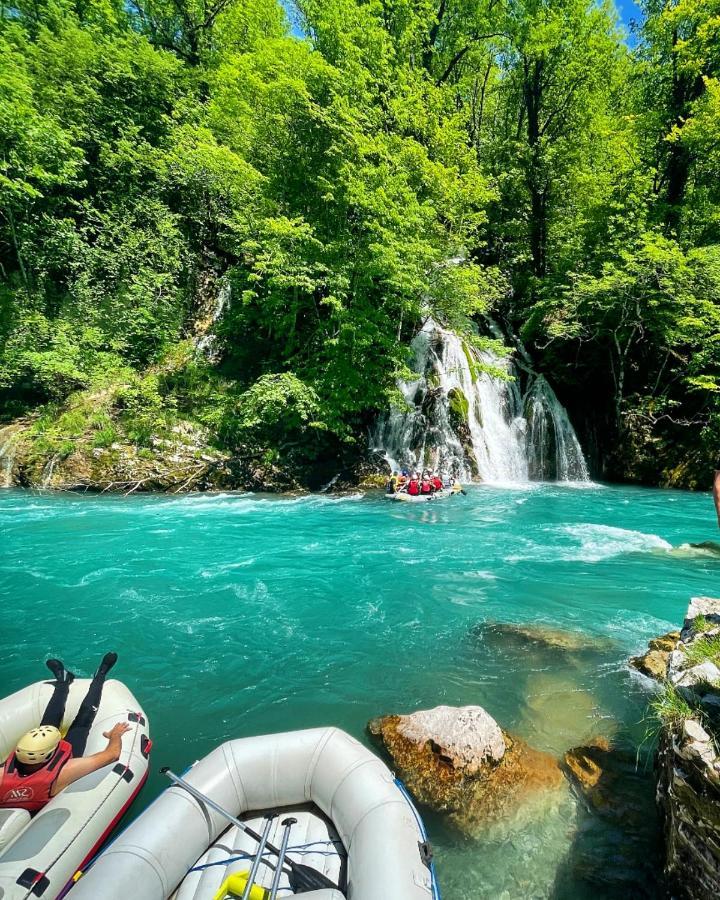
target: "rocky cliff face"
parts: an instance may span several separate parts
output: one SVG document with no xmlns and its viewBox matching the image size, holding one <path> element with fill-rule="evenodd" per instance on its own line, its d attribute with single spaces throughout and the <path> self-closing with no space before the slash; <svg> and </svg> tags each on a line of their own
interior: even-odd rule
<svg viewBox="0 0 720 900">
<path fill-rule="evenodd" d="M 668 658 L 666 690 L 671 698 L 661 732 L 658 754 L 658 800 L 663 811 L 666 843 L 666 871 L 672 896 L 694 900 L 717 900 L 720 892 L 720 599 L 696 598 L 690 604 L 679 642 Z"/>
</svg>

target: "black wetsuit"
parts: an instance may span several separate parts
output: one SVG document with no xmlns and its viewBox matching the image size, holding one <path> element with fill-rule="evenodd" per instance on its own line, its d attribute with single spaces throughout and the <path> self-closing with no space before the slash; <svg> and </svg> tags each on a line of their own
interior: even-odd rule
<svg viewBox="0 0 720 900">
<path fill-rule="evenodd" d="M 75 717 L 64 739 L 72 746 L 73 758 L 83 757 L 90 729 L 93 723 L 100 703 L 105 677 L 104 673 L 95 675 Z M 53 726 L 60 729 L 65 712 L 66 703 L 69 691 L 70 683 L 66 681 L 53 682 L 54 691 L 47 706 L 40 725 Z"/>
</svg>

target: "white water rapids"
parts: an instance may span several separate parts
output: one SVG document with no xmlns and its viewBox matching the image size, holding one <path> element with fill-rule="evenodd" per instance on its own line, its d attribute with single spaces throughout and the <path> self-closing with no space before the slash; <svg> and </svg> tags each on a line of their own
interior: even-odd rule
<svg viewBox="0 0 720 900">
<path fill-rule="evenodd" d="M 406 403 L 404 410 L 395 408 L 380 417 L 371 436 L 371 445 L 384 454 L 392 469 L 429 467 L 466 481 L 476 478 L 492 482 L 521 482 L 532 480 L 588 481 L 588 471 L 577 437 L 566 412 L 543 375 L 531 375 L 525 391 L 521 393 L 518 374 L 511 360 L 472 348 L 455 333 L 428 319 L 412 343 L 415 379 L 397 383 Z M 506 373 L 506 379 L 483 370 L 482 365 Z"/>
</svg>

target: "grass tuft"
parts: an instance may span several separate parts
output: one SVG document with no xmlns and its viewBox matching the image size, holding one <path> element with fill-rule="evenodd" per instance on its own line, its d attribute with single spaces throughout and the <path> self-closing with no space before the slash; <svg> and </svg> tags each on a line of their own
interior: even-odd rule
<svg viewBox="0 0 720 900">
<path fill-rule="evenodd" d="M 710 630 L 715 626 L 703 615 L 698 615 L 692 620 L 691 627 L 697 633 L 702 633 Z"/>
<path fill-rule="evenodd" d="M 650 703 L 651 710 L 661 723 L 670 727 L 678 727 L 686 719 L 698 716 L 698 710 L 693 708 L 672 684 L 665 683 L 662 689 L 655 699 Z"/>
<path fill-rule="evenodd" d="M 689 665 L 694 666 L 709 661 L 720 667 L 720 635 L 714 636 L 706 636 L 700 637 L 688 646 L 684 648 L 684 652 Z"/>
</svg>

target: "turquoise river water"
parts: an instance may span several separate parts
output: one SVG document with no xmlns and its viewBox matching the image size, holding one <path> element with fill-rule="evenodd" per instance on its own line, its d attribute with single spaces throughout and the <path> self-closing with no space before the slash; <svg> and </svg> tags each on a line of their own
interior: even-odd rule
<svg viewBox="0 0 720 900">
<path fill-rule="evenodd" d="M 439 817 L 425 812 L 445 900 L 656 896 L 659 861 L 647 713 L 651 687 L 625 664 L 650 638 L 680 624 L 690 596 L 717 592 L 720 556 L 681 547 L 717 537 L 710 495 L 599 486 L 472 486 L 466 496 L 430 505 L 391 504 L 380 496 L 274 498 L 232 494 L 128 497 L 55 495 L 13 491 L 0 492 L 0 582 L 4 599 L 0 677 L 4 695 L 46 675 L 44 658 L 59 655 L 78 673 L 88 675 L 106 649 L 121 654 L 115 674 L 133 689 L 149 715 L 154 741 L 153 774 L 134 813 L 165 786 L 156 770 L 163 764 L 181 769 L 229 737 L 335 723 L 367 743 L 365 724 L 373 716 L 446 704 L 481 704 L 508 730 L 557 755 L 597 734 L 611 737 L 628 763 L 618 778 L 623 810 L 596 816 L 567 790 L 523 816 L 470 839 L 453 830 Z M 567 650 L 528 641 L 496 627 L 500 622 L 568 629 L 583 637 Z"/>
</svg>

